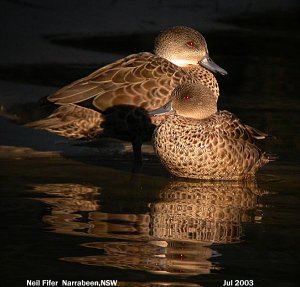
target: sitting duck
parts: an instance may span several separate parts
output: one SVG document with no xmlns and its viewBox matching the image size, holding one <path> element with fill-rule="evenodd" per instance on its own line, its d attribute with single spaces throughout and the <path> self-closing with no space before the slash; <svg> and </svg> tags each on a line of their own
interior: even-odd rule
<svg viewBox="0 0 300 287">
<path fill-rule="evenodd" d="M 172 93 L 171 100 L 161 108 L 149 112 L 150 116 L 164 115 L 168 115 L 165 120 L 156 129 L 153 135 L 153 144 L 155 151 L 162 163 L 171 174 L 178 177 L 211 180 L 241 180 L 254 178 L 258 169 L 272 160 L 275 157 L 264 152 L 256 146 L 255 141 L 266 138 L 266 134 L 254 128 L 244 124 L 233 114 L 227 111 L 221 111 L 217 110 L 217 99 L 211 90 L 200 83 L 193 84 L 185 84 L 177 86 Z"/>
</svg>

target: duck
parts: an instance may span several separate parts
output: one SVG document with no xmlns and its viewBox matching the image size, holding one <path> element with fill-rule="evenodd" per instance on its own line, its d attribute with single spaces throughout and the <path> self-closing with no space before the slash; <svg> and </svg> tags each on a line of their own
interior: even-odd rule
<svg viewBox="0 0 300 287">
<path fill-rule="evenodd" d="M 154 132 L 152 141 L 154 149 L 162 164 L 172 175 L 176 177 L 209 180 L 253 180 L 258 169 L 276 158 L 275 156 L 262 151 L 256 144 L 256 140 L 261 140 L 267 138 L 267 134 L 241 122 L 238 117 L 226 110 L 221 111 L 217 109 L 217 100 L 212 91 L 207 87 L 198 82 L 193 84 L 183 84 L 176 87 L 172 93 L 171 100 L 161 108 L 149 112 L 149 116 L 165 115 L 166 119 L 158 126 Z"/>
<path fill-rule="evenodd" d="M 177 85 L 187 82 L 200 82 L 211 90 L 216 99 L 219 95 L 219 88 L 214 73 L 226 75 L 226 71 L 213 62 L 210 57 L 205 39 L 202 34 L 193 28 L 182 26 L 175 26 L 162 31 L 155 39 L 154 53 L 146 52 L 137 53 L 118 60 L 99 69 L 89 75 L 62 88 L 47 97 L 46 102 L 55 106 L 55 110 L 46 117 L 26 124 L 27 127 L 46 130 L 64 137 L 74 139 L 95 139 L 101 137 L 113 137 L 132 142 L 135 163 L 141 166 L 142 160 L 141 148 L 143 141 L 150 140 L 156 125 L 160 123 L 163 117 L 148 119 L 147 112 L 163 105 L 169 100 L 172 91 Z"/>
</svg>

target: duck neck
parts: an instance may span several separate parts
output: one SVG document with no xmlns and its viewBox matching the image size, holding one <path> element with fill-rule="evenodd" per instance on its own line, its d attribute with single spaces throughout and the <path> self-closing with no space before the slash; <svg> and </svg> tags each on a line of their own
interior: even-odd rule
<svg viewBox="0 0 300 287">
<path fill-rule="evenodd" d="M 194 82 L 199 82 L 211 90 L 214 94 L 217 99 L 219 95 L 219 87 L 216 79 L 213 73 L 210 72 L 210 71 L 203 67 L 199 65 L 188 65 L 190 66 L 182 67 L 182 68 L 186 73 L 188 78 L 186 80 L 187 82 L 191 82 L 196 83 Z"/>
<path fill-rule="evenodd" d="M 167 117 L 165 121 L 166 124 L 170 124 L 174 126 L 189 126 L 189 127 L 198 129 L 200 124 L 205 122 L 208 120 L 206 119 L 202 119 L 202 120 L 191 118 L 185 117 L 178 115 L 171 115 Z"/>
</svg>

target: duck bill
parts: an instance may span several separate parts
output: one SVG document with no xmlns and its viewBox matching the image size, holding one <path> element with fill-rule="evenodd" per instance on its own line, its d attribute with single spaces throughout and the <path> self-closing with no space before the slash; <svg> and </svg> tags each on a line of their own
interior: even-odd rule
<svg viewBox="0 0 300 287">
<path fill-rule="evenodd" d="M 206 55 L 199 63 L 200 65 L 204 67 L 210 71 L 214 73 L 220 73 L 222 75 L 226 75 L 228 74 L 226 70 L 223 69 L 215 63 L 213 61 L 209 56 L 210 55 Z"/>
<path fill-rule="evenodd" d="M 172 107 L 172 104 L 173 103 L 169 102 L 167 104 L 162 107 L 148 112 L 149 117 L 150 116 L 154 116 L 167 115 L 173 114 L 175 113 Z"/>
</svg>

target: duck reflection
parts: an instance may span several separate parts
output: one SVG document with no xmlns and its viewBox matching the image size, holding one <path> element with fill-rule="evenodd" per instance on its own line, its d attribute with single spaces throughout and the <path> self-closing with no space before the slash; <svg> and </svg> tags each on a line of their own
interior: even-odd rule
<svg viewBox="0 0 300 287">
<path fill-rule="evenodd" d="M 264 192 L 253 182 L 216 182 L 178 180 L 169 182 L 159 191 L 157 199 L 153 202 L 143 202 L 145 208 L 124 213 L 111 212 L 114 200 L 107 200 L 100 204 L 103 193 L 98 187 L 69 184 L 52 184 L 35 186 L 35 191 L 53 196 L 39 199 L 52 206 L 51 213 L 44 216 L 44 221 L 49 224 L 54 232 L 99 238 L 94 242 L 83 243 L 82 246 L 98 250 L 97 255 L 61 258 L 65 261 L 97 266 L 107 266 L 132 270 L 141 270 L 157 274 L 174 274 L 186 276 L 202 274 L 207 274 L 220 267 L 214 258 L 220 256 L 216 249 L 218 244 L 237 243 L 241 241 L 242 233 L 242 223 L 261 219 L 257 216 L 257 200 Z M 127 200 L 122 203 L 127 206 L 131 202 Z"/>
<path fill-rule="evenodd" d="M 36 198 L 34 198 L 51 206 L 51 214 L 43 216 L 43 221 L 48 224 L 53 231 L 57 233 L 85 236 L 87 235 L 85 229 L 89 227 L 88 223 L 82 221 L 82 212 L 88 212 L 100 209 L 99 200 L 100 188 L 91 185 L 87 185 L 68 183 L 62 183 L 58 184 L 46 184 L 36 185 L 33 187 L 33 191 L 44 196 Z"/>
<path fill-rule="evenodd" d="M 258 196 L 264 194 L 263 190 L 259 190 L 255 182 L 244 182 L 226 181 L 222 182 L 196 181 L 179 181 L 172 181 L 160 192 L 160 201 L 151 205 L 151 226 L 152 236 L 169 240 L 176 240 L 195 241 L 219 243 L 228 243 L 239 242 L 242 234 L 241 222 L 252 222 L 253 212 L 257 205 Z"/>
</svg>

